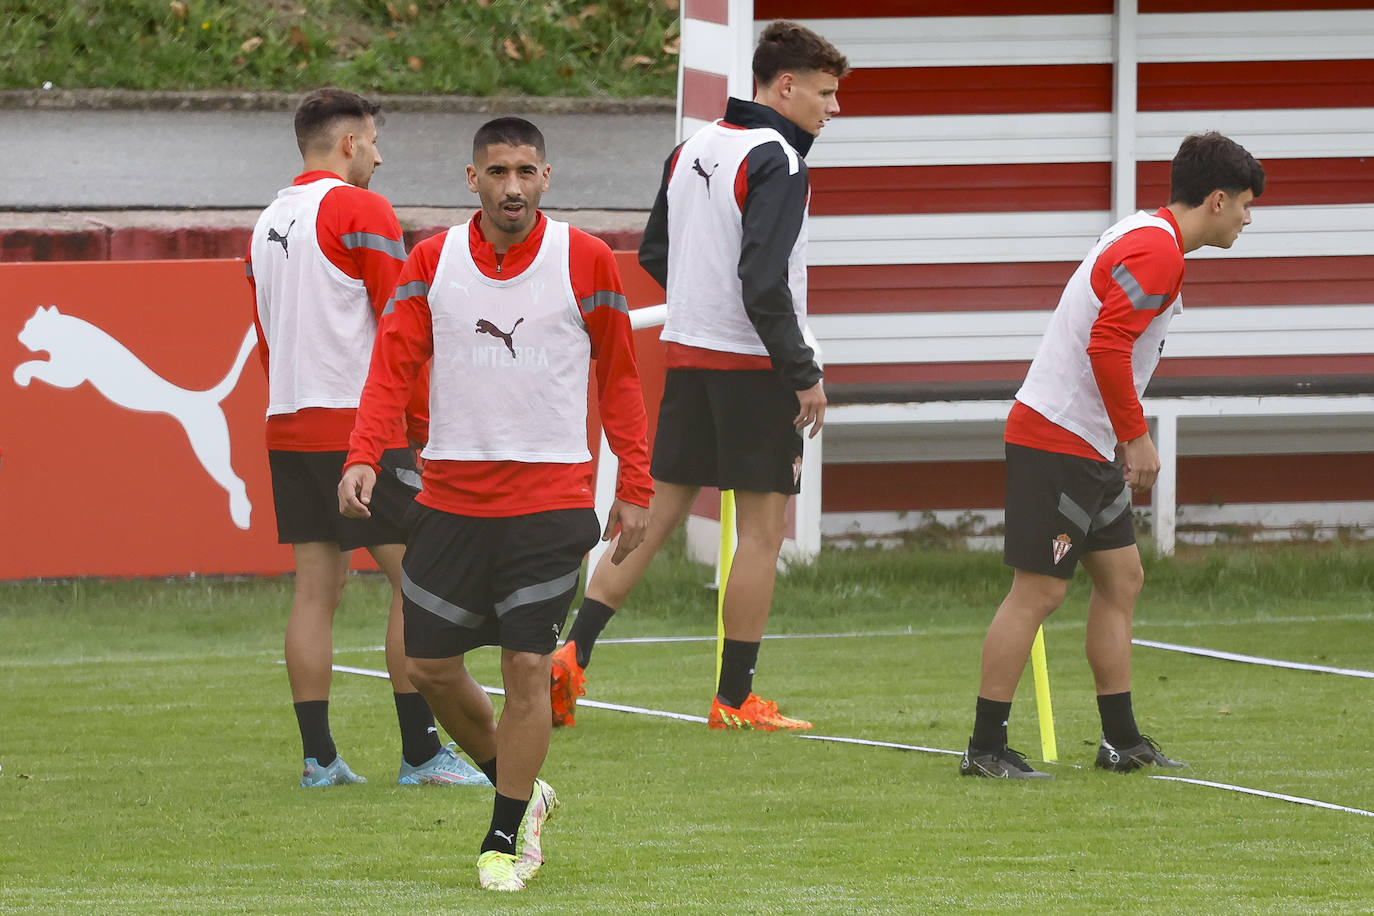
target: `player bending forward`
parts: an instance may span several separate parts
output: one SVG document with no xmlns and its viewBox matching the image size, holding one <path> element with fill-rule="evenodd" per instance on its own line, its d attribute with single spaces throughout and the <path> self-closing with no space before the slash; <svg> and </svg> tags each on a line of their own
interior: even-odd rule
<svg viewBox="0 0 1374 916">
<path fill-rule="evenodd" d="M 552 787 L 537 777 L 551 740 L 550 659 L 574 595 L 583 558 L 602 532 L 595 517 L 586 424 L 588 367 L 594 358 L 603 427 L 620 464 L 617 494 L 603 536 L 621 531 L 613 559 L 622 560 L 643 538 L 652 486 L 648 471 L 645 414 L 625 296 L 613 256 L 603 242 L 544 216 L 537 208 L 550 176 L 542 133 L 527 120 L 501 117 L 477 130 L 467 177 L 483 208 L 470 222 L 416 245 L 399 276 L 394 299 L 383 318 L 339 491 L 341 512 L 366 517 L 379 457 L 401 421 L 411 382 L 431 355 L 430 424 L 420 493 L 412 510 L 402 576 L 405 646 L 410 675 L 445 728 L 496 785 L 493 815 L 476 864 L 481 888 L 520 891 L 542 864 L 541 828 L 558 803 Z M 464 652 L 484 645 L 500 645 L 505 704 L 498 726 L 490 700 L 464 667 Z"/>
<path fill-rule="evenodd" d="M 1005 435 L 1007 475 L 1005 562 L 1015 569 L 1012 587 L 993 618 L 984 642 L 974 731 L 960 765 L 961 774 L 1015 779 L 1050 778 L 1007 746 L 1007 724 L 1013 696 L 1039 626 L 1064 600 L 1068 581 L 1081 558 L 1092 580 L 1085 649 L 1094 676 L 1102 728 L 1096 766 L 1123 773 L 1148 765 L 1179 768 L 1135 724 L 1130 693 L 1132 616 L 1144 578 L 1133 529 L 1130 494 L 1150 490 L 1161 467 L 1139 401 L 1159 361 L 1169 322 L 1181 311 L 1185 253 L 1206 246 L 1230 248 L 1250 218 L 1250 203 L 1264 190 L 1265 176 L 1260 164 L 1241 146 L 1216 132 L 1186 137 L 1172 163 L 1170 204 L 1152 213 L 1141 212 L 1122 220 L 1104 233 L 1068 282 L 1008 418 Z"/>
</svg>

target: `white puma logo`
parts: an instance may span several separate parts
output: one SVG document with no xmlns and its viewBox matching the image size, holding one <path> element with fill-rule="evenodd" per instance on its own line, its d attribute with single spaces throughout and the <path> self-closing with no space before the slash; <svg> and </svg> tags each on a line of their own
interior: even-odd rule
<svg viewBox="0 0 1374 916">
<path fill-rule="evenodd" d="M 499 830 L 493 830 L 493 834 L 504 839 L 508 842 L 514 845 L 515 841 L 515 836 L 507 834 Z"/>
<path fill-rule="evenodd" d="M 48 351 L 50 360 L 32 360 L 19 364 L 12 375 L 16 384 L 26 388 L 34 378 L 58 388 L 72 389 L 87 381 L 101 394 L 116 405 L 131 411 L 168 414 L 183 426 L 193 451 L 206 471 L 229 495 L 231 519 L 239 529 L 249 529 L 251 506 L 244 482 L 232 471 L 228 423 L 219 403 L 235 388 L 244 365 L 257 342 L 255 330 L 250 326 L 232 366 L 222 381 L 207 391 L 192 391 L 178 387 L 156 374 L 116 339 L 98 327 L 82 319 L 60 313 L 56 307 L 39 307 L 18 335 L 18 341 L 33 352 Z"/>
</svg>

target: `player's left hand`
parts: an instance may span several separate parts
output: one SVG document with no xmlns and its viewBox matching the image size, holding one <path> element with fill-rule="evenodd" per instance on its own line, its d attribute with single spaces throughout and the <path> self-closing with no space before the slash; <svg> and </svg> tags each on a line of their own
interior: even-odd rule
<svg viewBox="0 0 1374 916">
<path fill-rule="evenodd" d="M 614 565 L 618 565 L 636 548 L 643 542 L 648 529 L 649 509 L 629 503 L 617 498 L 613 502 L 602 537 L 602 541 L 610 541 L 619 529 L 619 536 L 611 559 Z"/>
<path fill-rule="evenodd" d="M 372 466 L 367 464 L 356 464 L 348 467 L 344 472 L 338 487 L 339 508 L 342 515 L 352 518 L 369 518 L 371 513 L 368 507 L 376 480 L 376 472 Z"/>
</svg>

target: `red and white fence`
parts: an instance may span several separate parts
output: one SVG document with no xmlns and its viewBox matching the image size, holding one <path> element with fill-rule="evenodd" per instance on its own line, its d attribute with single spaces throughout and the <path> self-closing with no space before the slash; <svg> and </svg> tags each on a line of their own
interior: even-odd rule
<svg viewBox="0 0 1374 916">
<path fill-rule="evenodd" d="M 826 533 L 891 531 L 928 512 L 982 515 L 995 525 L 1002 505 L 1000 421 L 1066 279 L 1100 232 L 1126 212 L 1167 202 L 1169 161 L 1185 134 L 1217 128 L 1263 160 L 1270 184 L 1254 210 L 1254 222 L 1230 251 L 1203 250 L 1190 257 L 1184 312 L 1176 321 L 1146 407 L 1166 445 L 1176 436 L 1177 479 L 1165 475 L 1153 519 L 1170 548 L 1175 485 L 1183 528 L 1231 525 L 1374 529 L 1374 127 L 1374 4 L 1233 0 L 1051 0 L 1034 6 L 996 0 L 954 5 L 912 0 L 843 4 L 818 0 L 688 1 L 684 7 L 680 132 L 686 134 L 723 109 L 725 92 L 749 95 L 748 63 L 755 35 L 773 18 L 796 19 L 824 34 L 848 56 L 855 70 L 840 86 L 841 115 L 828 124 L 811 152 L 810 322 L 825 354 L 827 390 L 838 404 L 828 415 L 822 507 Z"/>
</svg>

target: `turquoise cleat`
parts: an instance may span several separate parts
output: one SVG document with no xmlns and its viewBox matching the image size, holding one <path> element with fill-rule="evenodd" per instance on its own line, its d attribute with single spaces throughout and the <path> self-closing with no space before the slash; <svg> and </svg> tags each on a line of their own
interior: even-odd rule
<svg viewBox="0 0 1374 916">
<path fill-rule="evenodd" d="M 300 785 L 305 788 L 367 783 L 367 779 L 354 773 L 340 755 L 327 767 L 321 767 L 316 758 L 305 758 Z"/>
<path fill-rule="evenodd" d="M 491 783 L 485 774 L 468 763 L 455 752 L 455 745 L 451 743 L 426 762 L 417 766 L 412 766 L 402 759 L 398 775 L 398 784 L 404 786 L 428 784 L 433 785 L 491 787 Z"/>
</svg>

